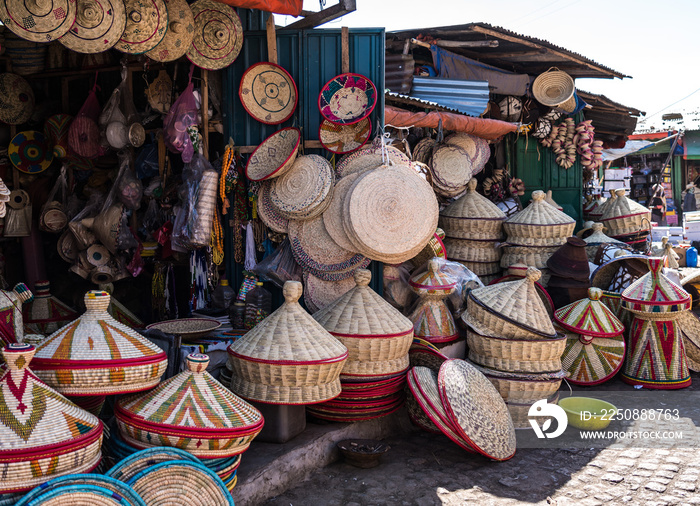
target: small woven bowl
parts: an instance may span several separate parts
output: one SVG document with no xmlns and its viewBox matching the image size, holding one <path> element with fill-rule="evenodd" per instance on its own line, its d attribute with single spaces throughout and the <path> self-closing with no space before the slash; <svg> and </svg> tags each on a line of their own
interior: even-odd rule
<svg viewBox="0 0 700 506">
<path fill-rule="evenodd" d="M 391 447 L 381 441 L 365 439 L 351 439 L 338 442 L 336 445 L 347 462 L 353 466 L 366 469 L 376 467 L 380 464 L 381 456 L 388 452 Z"/>
</svg>

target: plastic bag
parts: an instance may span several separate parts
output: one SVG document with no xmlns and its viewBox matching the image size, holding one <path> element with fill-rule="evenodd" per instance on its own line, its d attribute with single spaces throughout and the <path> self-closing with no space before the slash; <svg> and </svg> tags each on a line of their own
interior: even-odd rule
<svg viewBox="0 0 700 506">
<path fill-rule="evenodd" d="M 262 260 L 251 272 L 257 275 L 265 281 L 269 281 L 282 289 L 285 282 L 292 280 L 302 282 L 302 270 L 295 260 L 293 256 L 289 239 L 286 238 L 273 253 Z"/>
<path fill-rule="evenodd" d="M 98 121 L 100 114 L 100 106 L 96 95 L 97 85 L 97 75 L 95 83 L 85 102 L 72 122 L 69 128 L 68 142 L 73 151 L 78 155 L 84 158 L 93 159 L 104 154 L 104 150 L 100 143 L 100 133 L 98 125 Z"/>
<path fill-rule="evenodd" d="M 172 240 L 175 245 L 187 249 L 194 249 L 195 233 L 194 227 L 198 220 L 198 212 L 197 205 L 200 183 L 205 170 L 211 169 L 211 165 L 201 156 L 197 155 L 192 162 L 185 165 L 182 174 L 182 180 L 183 182 L 178 191 L 178 195 L 181 203 L 177 212 L 174 223 Z"/>
<path fill-rule="evenodd" d="M 163 124 L 164 140 L 166 145 L 171 152 L 177 153 L 181 153 L 184 163 L 189 163 L 192 159 L 194 152 L 194 147 L 189 135 L 188 128 L 196 124 L 198 112 L 193 91 L 194 85 L 191 80 L 194 67 L 193 65 L 190 71 L 189 84 L 171 107 L 164 120 Z"/>
<path fill-rule="evenodd" d="M 151 142 L 151 143 L 144 145 L 137 157 L 135 163 L 136 174 L 139 179 L 144 179 L 154 177 L 159 175 L 158 145 L 156 141 Z"/>
</svg>

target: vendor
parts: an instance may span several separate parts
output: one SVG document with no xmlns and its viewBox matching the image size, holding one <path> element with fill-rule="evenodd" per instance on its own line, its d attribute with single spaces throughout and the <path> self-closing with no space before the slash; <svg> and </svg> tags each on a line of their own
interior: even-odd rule
<svg viewBox="0 0 700 506">
<path fill-rule="evenodd" d="M 653 193 L 650 202 L 650 206 L 652 214 L 652 221 L 659 223 L 661 225 L 665 225 L 665 220 L 667 207 L 666 203 L 665 190 L 661 183 L 657 183 L 652 186 Z"/>
</svg>

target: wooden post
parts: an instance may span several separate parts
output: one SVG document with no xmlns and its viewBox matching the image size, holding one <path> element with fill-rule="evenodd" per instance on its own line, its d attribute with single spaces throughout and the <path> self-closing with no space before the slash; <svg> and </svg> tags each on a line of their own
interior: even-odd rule
<svg viewBox="0 0 700 506">
<path fill-rule="evenodd" d="M 275 64 L 278 64 L 277 44 L 276 37 L 276 33 L 274 21 L 274 16 L 270 14 L 266 23 L 267 41 L 268 61 Z"/>
<path fill-rule="evenodd" d="M 342 73 L 350 73 L 349 54 L 349 31 L 348 27 L 341 27 L 341 49 Z"/>
<path fill-rule="evenodd" d="M 203 128 L 202 143 L 203 141 L 203 151 L 205 159 L 209 160 L 209 134 L 208 101 L 208 72 L 206 69 L 202 69 L 202 80 L 201 99 L 202 97 L 201 109 Z"/>
</svg>

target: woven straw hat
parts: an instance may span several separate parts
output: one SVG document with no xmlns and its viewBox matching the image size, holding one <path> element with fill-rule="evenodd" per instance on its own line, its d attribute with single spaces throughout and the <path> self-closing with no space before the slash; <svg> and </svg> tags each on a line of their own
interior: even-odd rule
<svg viewBox="0 0 700 506">
<path fill-rule="evenodd" d="M 383 158 L 381 146 L 369 145 L 371 146 L 365 146 L 353 152 L 342 157 L 336 165 L 336 174 L 337 178 L 342 178 L 354 173 L 359 173 L 378 168 L 383 165 L 389 164 L 402 165 L 407 165 L 410 161 L 406 155 L 395 147 L 387 146 Z"/>
<path fill-rule="evenodd" d="M 99 463 L 103 426 L 95 416 L 81 409 L 37 379 L 28 368 L 35 351 L 34 345 L 15 343 L 4 348 L 3 354 L 7 368 L 0 377 L 0 391 L 4 392 L 0 400 L 0 409 L 3 413 L 0 423 L 0 457 L 3 461 L 4 476 L 0 483 L 0 492 L 21 491 L 30 489 L 60 475 L 89 471 Z M 40 473 L 36 472 L 38 452 L 51 454 L 51 465 Z"/>
<path fill-rule="evenodd" d="M 81 53 L 99 53 L 111 49 L 121 38 L 126 26 L 126 8 L 123 0 L 78 0 L 75 23 L 68 33 L 59 39 L 59 42 L 69 49 Z"/>
<path fill-rule="evenodd" d="M 532 191 L 532 199 L 530 205 L 521 211 L 507 218 L 503 224 L 509 243 L 524 246 L 555 246 L 563 244 L 567 237 L 571 236 L 576 224 L 574 219 L 553 207 L 545 201 L 545 193 L 540 190 Z"/>
<path fill-rule="evenodd" d="M 250 180 L 258 181 L 281 176 L 291 168 L 296 159 L 301 139 L 301 133 L 299 129 L 291 127 L 287 127 L 274 133 L 264 140 L 255 150 L 251 155 L 246 166 L 246 175 Z"/>
<path fill-rule="evenodd" d="M 279 65 L 268 62 L 260 62 L 253 65 L 246 70 L 241 78 L 238 94 L 245 109 L 252 117 L 264 124 L 279 124 L 290 118 L 295 111 L 298 101 L 298 92 L 295 82 L 289 73 Z"/>
<path fill-rule="evenodd" d="M 306 270 L 303 274 L 304 290 L 304 302 L 308 310 L 313 314 L 322 309 L 340 297 L 355 286 L 352 276 L 352 270 L 349 276 L 342 279 L 328 281 L 316 276 Z M 347 276 L 344 272 L 342 276 Z"/>
<path fill-rule="evenodd" d="M 158 384 L 167 364 L 166 355 L 161 349 L 130 328 L 118 322 L 107 312 L 110 302 L 110 294 L 102 291 L 88 291 L 84 298 L 87 310 L 82 316 L 46 338 L 37 348 L 35 363 L 35 373 L 43 381 L 65 394 L 80 396 L 135 392 L 151 388 Z"/>
<path fill-rule="evenodd" d="M 539 75 L 534 81 L 532 87 L 532 91 L 534 96 L 537 101 L 546 106 L 555 107 L 569 100 L 574 94 L 575 90 L 575 86 L 573 78 L 565 72 L 553 69 Z"/>
<path fill-rule="evenodd" d="M 482 171 L 489 159 L 491 154 L 488 141 L 482 138 L 462 132 L 456 132 L 446 137 L 444 141 L 446 144 L 450 144 L 458 146 L 463 149 L 469 154 L 472 164 L 472 174 L 476 174 Z"/>
<path fill-rule="evenodd" d="M 17 134 L 11 141 L 8 147 L 8 153 L 11 163 L 21 172 L 32 174 L 36 174 L 48 169 L 53 160 L 53 152 L 49 147 L 43 134 L 38 131 L 25 131 Z"/>
<path fill-rule="evenodd" d="M 367 117 L 359 122 L 349 125 L 339 125 L 324 119 L 321 123 L 319 129 L 319 140 L 326 150 L 338 154 L 343 154 L 352 152 L 363 146 L 368 140 L 371 134 L 371 123 Z"/>
<path fill-rule="evenodd" d="M 142 54 L 156 47 L 162 40 L 168 28 L 168 12 L 164 0 L 125 0 L 126 24 L 124 31 L 119 41 L 115 44 L 114 48 L 122 52 L 130 54 Z"/>
<path fill-rule="evenodd" d="M 305 270 L 325 281 L 337 281 L 351 277 L 353 271 L 359 267 L 365 267 L 369 264 L 370 260 L 361 255 L 345 249 L 335 243 L 326 230 L 323 218 L 320 216 L 311 220 L 301 221 L 289 220 L 288 233 L 293 255 L 298 264 Z"/>
<path fill-rule="evenodd" d="M 18 75 L 9 73 L 4 73 L 0 75 L 0 121 L 12 125 L 18 125 L 27 122 L 32 114 L 35 104 L 35 99 L 34 94 L 30 85 L 24 78 Z"/>
<path fill-rule="evenodd" d="M 447 237 L 475 240 L 502 240 L 502 225 L 506 218 L 505 214 L 491 201 L 476 191 L 477 183 L 476 179 L 471 179 L 467 186 L 467 193 L 445 208 L 440 214 L 439 222 Z"/>
<path fill-rule="evenodd" d="M 21 38 L 28 41 L 47 43 L 60 38 L 70 30 L 76 18 L 76 2 L 68 0 L 36 0 L 32 2 L 26 2 L 15 0 L 5 0 L 0 3 L 0 18 L 5 26 Z"/>
<path fill-rule="evenodd" d="M 484 328 L 489 320 L 479 317 L 485 312 L 520 328 L 543 337 L 555 337 L 556 333 L 546 308 L 537 293 L 535 283 L 540 277 L 540 273 L 537 269 L 530 267 L 526 272 L 524 279 L 482 287 L 472 290 L 469 294 L 467 310 L 462 316 L 463 321 L 482 335 L 499 335 L 495 328 Z M 511 337 L 506 334 L 500 337 Z"/>
<path fill-rule="evenodd" d="M 669 314 L 691 309 L 691 296 L 679 286 L 673 282 L 662 273 L 665 258 L 653 257 L 648 257 L 648 263 L 650 271 L 627 287 L 622 293 L 622 306 L 629 311 L 649 318 L 651 313 L 662 318 L 673 319 Z"/>
<path fill-rule="evenodd" d="M 236 12 L 231 6 L 211 0 L 198 0 L 190 6 L 194 16 L 195 34 L 191 45 L 186 54 L 190 61 L 201 68 L 211 70 L 218 70 L 229 66 L 237 57 L 241 50 L 243 42 L 243 30 L 240 18 Z"/>
<path fill-rule="evenodd" d="M 271 192 L 271 201 L 280 214 L 291 220 L 308 220 L 321 215 L 331 202 L 334 179 L 333 169 L 326 159 L 318 155 L 304 155 L 297 158 L 291 168 L 284 174 L 273 181 Z"/>
<path fill-rule="evenodd" d="M 443 363 L 438 374 L 438 385 L 441 400 L 449 419 L 457 432 L 479 453 L 495 460 L 507 460 L 516 453 L 515 430 L 506 405 L 499 393 L 489 380 L 481 372 L 468 362 L 456 358 Z"/>
<path fill-rule="evenodd" d="M 318 103 L 319 109 L 323 117 L 333 123 L 346 125 L 358 122 L 370 115 L 376 105 L 377 99 L 377 91 L 373 82 L 368 78 L 360 74 L 344 73 L 333 78 L 324 85 L 319 94 Z"/>
<path fill-rule="evenodd" d="M 299 129 L 290 127 L 279 130 L 264 140 L 255 150 L 251 155 L 246 166 L 246 175 L 250 180 L 258 181 L 281 176 L 291 168 L 296 159 L 301 139 L 301 133 Z"/>
<path fill-rule="evenodd" d="M 272 184 L 270 180 L 266 180 L 261 183 L 256 202 L 257 202 L 257 213 L 263 223 L 274 232 L 287 234 L 288 230 L 289 220 L 281 215 L 272 204 L 270 198 L 271 184 Z"/>
<path fill-rule="evenodd" d="M 463 189 L 472 177 L 473 171 L 473 162 L 468 152 L 457 145 L 445 144 L 435 147 L 431 157 L 430 168 L 434 183 L 450 189 Z"/>
<path fill-rule="evenodd" d="M 287 280 L 283 288 L 285 303 L 245 335 L 230 345 L 228 351 L 233 368 L 232 391 L 245 398 L 276 404 L 307 404 L 325 401 L 336 397 L 341 391 L 339 377 L 348 353 L 347 348 L 331 335 L 300 306 L 298 301 L 302 294 L 302 283 Z"/>
<path fill-rule="evenodd" d="M 615 237 L 639 233 L 641 230 L 650 228 L 651 210 L 632 200 L 626 197 L 624 188 L 616 190 L 617 198 L 608 206 L 604 209 L 600 220 L 610 230 L 610 234 Z"/>
<path fill-rule="evenodd" d="M 411 259 L 422 250 L 432 237 L 437 227 L 439 207 L 434 193 L 428 184 L 413 170 L 407 166 L 389 166 L 363 174 L 354 182 L 345 200 L 344 228 L 346 233 L 360 253 L 374 260 L 395 264 Z"/>
<path fill-rule="evenodd" d="M 162 444 L 186 450 L 199 457 L 205 458 L 234 456 L 246 450 L 253 439 L 263 427 L 263 416 L 257 409 L 235 395 L 226 387 L 214 379 L 206 370 L 209 360 L 208 355 L 190 354 L 186 359 L 187 370 L 159 384 L 156 388 L 145 393 L 120 398 L 115 408 L 118 426 L 123 435 L 150 445 L 155 438 Z M 198 437 L 192 438 L 194 432 Z"/>
<path fill-rule="evenodd" d="M 168 28 L 165 35 L 157 46 L 153 49 L 147 52 L 146 56 L 156 61 L 164 62 L 168 62 L 176 60 L 183 56 L 191 46 L 194 35 L 194 17 L 190 8 L 185 0 L 168 0 L 167 6 Z"/>
</svg>

